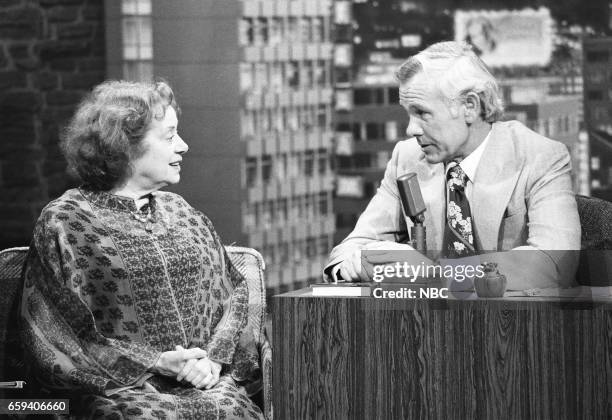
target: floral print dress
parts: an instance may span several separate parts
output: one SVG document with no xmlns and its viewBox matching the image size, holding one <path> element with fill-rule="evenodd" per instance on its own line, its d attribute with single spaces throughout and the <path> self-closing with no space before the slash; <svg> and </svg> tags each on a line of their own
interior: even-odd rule
<svg viewBox="0 0 612 420">
<path fill-rule="evenodd" d="M 178 195 L 167 192 L 157 192 L 150 195 L 148 204 L 139 210 L 132 199 L 82 187 L 70 190 L 44 208 L 36 225 L 24 273 L 24 290 L 21 304 L 22 338 L 38 381 L 57 395 L 71 399 L 71 414 L 81 417 L 118 419 L 123 418 L 209 419 L 263 418 L 260 410 L 246 395 L 242 385 L 259 377 L 258 354 L 253 338 L 246 330 L 248 290 L 245 280 L 232 265 L 209 220 Z M 151 370 L 162 352 L 173 350 L 178 344 L 186 348 L 197 347 L 207 350 L 209 358 L 223 364 L 220 383 L 209 390 L 200 390 L 172 378 L 154 374 Z"/>
</svg>

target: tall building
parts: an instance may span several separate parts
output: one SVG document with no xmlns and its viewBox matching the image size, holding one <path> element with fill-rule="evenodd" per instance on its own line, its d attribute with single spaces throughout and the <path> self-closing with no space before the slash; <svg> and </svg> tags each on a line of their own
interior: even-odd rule
<svg viewBox="0 0 612 420">
<path fill-rule="evenodd" d="M 225 242 L 252 247 L 261 251 L 267 264 L 267 285 L 273 291 L 283 291 L 320 278 L 322 267 L 332 244 L 334 229 L 332 206 L 333 177 L 330 165 L 332 141 L 332 74 L 333 46 L 331 39 L 333 9 L 331 0 L 228 0 L 182 1 L 179 6 L 173 0 L 110 0 L 105 2 L 107 25 L 107 68 L 109 77 L 147 79 L 154 75 L 166 78 L 174 88 L 182 109 L 179 131 L 191 148 L 185 158 L 181 182 L 174 189 L 209 216 Z"/>
<path fill-rule="evenodd" d="M 592 195 L 612 201 L 612 72 L 610 68 L 612 61 L 612 37 L 586 38 L 583 45 L 584 104 L 585 126 L 588 134 L 590 154 L 591 188 Z"/>
<path fill-rule="evenodd" d="M 399 95 L 397 83 L 393 78 L 394 71 L 400 62 L 391 61 L 383 63 L 371 63 L 361 66 L 351 86 L 347 106 L 337 111 L 335 118 L 336 142 L 335 155 L 337 179 L 334 203 L 334 211 L 336 215 L 336 231 L 335 242 L 338 243 L 352 231 L 359 216 L 375 193 L 384 175 L 384 171 L 397 141 L 406 138 L 407 115 L 405 111 L 399 104 Z"/>
</svg>

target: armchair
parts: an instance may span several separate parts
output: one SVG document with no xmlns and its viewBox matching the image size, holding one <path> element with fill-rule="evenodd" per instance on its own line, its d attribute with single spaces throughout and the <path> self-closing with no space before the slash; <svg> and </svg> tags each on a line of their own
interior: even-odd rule
<svg viewBox="0 0 612 420">
<path fill-rule="evenodd" d="M 271 371 L 272 365 L 270 344 L 266 335 L 265 326 L 266 311 L 264 274 L 265 264 L 260 253 L 250 248 L 231 246 L 227 246 L 226 250 L 235 267 L 245 276 L 249 289 L 249 319 L 247 328 L 251 328 L 259 350 L 262 373 L 262 381 L 247 389 L 248 394 L 261 407 L 266 419 L 272 419 L 271 392 Z M 22 379 L 23 366 L 18 329 L 16 328 L 18 315 L 18 304 L 21 291 L 21 272 L 29 247 L 19 247 L 0 250 L 0 284 L 3 291 L 0 295 L 0 381 L 17 380 Z"/>
</svg>

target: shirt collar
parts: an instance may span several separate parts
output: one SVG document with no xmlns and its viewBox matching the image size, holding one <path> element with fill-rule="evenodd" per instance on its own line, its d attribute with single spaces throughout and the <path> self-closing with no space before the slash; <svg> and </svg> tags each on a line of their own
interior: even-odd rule
<svg viewBox="0 0 612 420">
<path fill-rule="evenodd" d="M 488 142 L 490 138 L 491 129 L 481 144 L 471 153 L 462 160 L 459 165 L 463 171 L 467 176 L 469 180 L 473 182 L 480 160 Z M 447 175 L 450 168 L 448 164 L 445 170 Z"/>
<path fill-rule="evenodd" d="M 89 201 L 99 207 L 132 213 L 137 212 L 147 211 L 149 206 L 151 208 L 151 212 L 154 212 L 156 208 L 156 202 L 154 193 L 149 194 L 149 202 L 139 209 L 136 206 L 134 199 L 127 197 L 115 195 L 107 191 L 98 190 L 88 185 L 84 185 L 78 188 L 82 195 Z"/>
</svg>

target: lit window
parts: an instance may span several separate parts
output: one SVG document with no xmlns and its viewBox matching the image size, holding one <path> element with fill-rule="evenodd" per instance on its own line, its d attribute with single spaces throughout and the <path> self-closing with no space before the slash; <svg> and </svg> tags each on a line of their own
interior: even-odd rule
<svg viewBox="0 0 612 420">
<path fill-rule="evenodd" d="M 145 81 L 152 80 L 153 76 L 153 41 L 151 7 L 151 0 L 122 0 L 122 44 L 124 62 L 123 69 L 123 75 L 126 80 Z"/>
<path fill-rule="evenodd" d="M 239 27 L 239 44 L 243 46 L 248 46 L 253 44 L 253 37 L 254 39 L 253 30 L 253 24 L 251 19 L 247 18 L 243 18 L 240 22 Z"/>
<path fill-rule="evenodd" d="M 385 124 L 385 137 L 387 141 L 396 141 L 398 138 L 398 131 L 397 122 L 395 121 L 386 121 Z"/>
<path fill-rule="evenodd" d="M 151 15 L 151 0 L 122 0 L 122 15 Z"/>
<path fill-rule="evenodd" d="M 274 18 L 270 20 L 269 31 L 269 45 L 276 45 L 281 43 L 284 35 L 283 20 L 279 18 Z"/>
<path fill-rule="evenodd" d="M 246 203 L 243 203 L 243 222 L 245 230 L 247 231 L 251 230 L 256 227 L 256 223 L 255 210 L 253 206 Z"/>
<path fill-rule="evenodd" d="M 335 8 L 334 12 L 335 22 L 337 24 L 350 24 L 352 18 L 351 14 L 351 10 L 352 6 L 350 1 L 336 1 L 334 4 Z"/>
<path fill-rule="evenodd" d="M 253 86 L 253 75 L 252 68 L 251 64 L 247 63 L 240 63 L 240 88 L 241 92 L 245 92 L 250 90 Z"/>
</svg>

